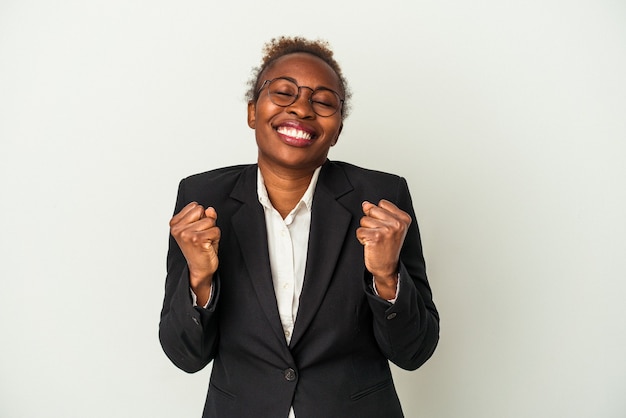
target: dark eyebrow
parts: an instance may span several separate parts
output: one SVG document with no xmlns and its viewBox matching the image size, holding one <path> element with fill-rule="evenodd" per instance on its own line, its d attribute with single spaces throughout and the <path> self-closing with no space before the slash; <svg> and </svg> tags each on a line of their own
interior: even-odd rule
<svg viewBox="0 0 626 418">
<path fill-rule="evenodd" d="M 278 78 L 285 79 L 290 81 L 296 84 L 297 85 L 299 85 L 296 79 L 292 78 L 293 77 L 283 76 L 280 76 L 275 78 Z"/>
</svg>

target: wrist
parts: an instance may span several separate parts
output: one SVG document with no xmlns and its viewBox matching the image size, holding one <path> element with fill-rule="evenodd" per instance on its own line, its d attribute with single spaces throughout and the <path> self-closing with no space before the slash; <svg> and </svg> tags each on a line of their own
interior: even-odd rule
<svg viewBox="0 0 626 418">
<path fill-rule="evenodd" d="M 209 282 L 203 281 L 195 286 L 190 283 L 190 288 L 192 293 L 195 297 L 195 303 L 198 306 L 206 307 L 207 304 L 211 297 L 212 289 L 212 280 L 209 280 Z"/>
<path fill-rule="evenodd" d="M 391 300 L 396 298 L 398 286 L 398 274 L 391 276 L 374 276 L 374 281 L 375 293 L 382 298 L 386 300 Z"/>
<path fill-rule="evenodd" d="M 387 275 L 377 275 L 373 274 L 373 277 L 376 283 L 377 288 L 396 288 L 398 281 L 398 273 L 394 273 Z"/>
<path fill-rule="evenodd" d="M 189 274 L 189 279 L 190 285 L 193 289 L 197 288 L 201 290 L 205 288 L 210 288 L 212 283 L 213 274 L 209 273 L 205 271 L 200 271 L 189 266 L 188 270 Z"/>
<path fill-rule="evenodd" d="M 196 294 L 208 291 L 211 289 L 212 283 L 212 276 L 197 278 L 190 276 L 190 286 Z"/>
</svg>

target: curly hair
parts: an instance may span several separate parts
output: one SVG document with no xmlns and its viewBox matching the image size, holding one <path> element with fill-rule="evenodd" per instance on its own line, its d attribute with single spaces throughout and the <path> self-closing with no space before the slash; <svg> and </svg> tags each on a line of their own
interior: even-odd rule
<svg viewBox="0 0 626 418">
<path fill-rule="evenodd" d="M 273 39 L 264 45 L 263 51 L 263 55 L 260 66 L 253 68 L 251 77 L 248 83 L 248 90 L 246 93 L 246 101 L 257 102 L 259 95 L 259 80 L 262 74 L 279 58 L 294 53 L 307 53 L 315 56 L 321 59 L 329 65 L 337 75 L 341 84 L 344 96 L 344 101 L 341 112 L 342 120 L 347 117 L 350 109 L 349 100 L 352 95 L 347 82 L 343 75 L 341 68 L 333 56 L 334 54 L 327 41 L 319 40 L 312 41 L 302 37 L 288 37 L 282 36 Z"/>
</svg>

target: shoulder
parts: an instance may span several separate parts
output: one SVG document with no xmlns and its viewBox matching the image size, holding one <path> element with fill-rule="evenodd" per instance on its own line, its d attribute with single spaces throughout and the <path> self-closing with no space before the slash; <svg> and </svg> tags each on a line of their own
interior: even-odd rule
<svg viewBox="0 0 626 418">
<path fill-rule="evenodd" d="M 181 180 L 181 184 L 190 189 L 199 188 L 205 188 L 218 185 L 220 189 L 226 187 L 230 184 L 234 184 L 238 180 L 242 173 L 248 170 L 256 170 L 256 164 L 248 164 L 244 165 L 238 165 L 220 168 L 204 172 L 191 175 Z"/>
<path fill-rule="evenodd" d="M 396 174 L 361 167 L 342 161 L 328 161 L 327 163 L 329 175 L 337 175 L 338 172 L 342 172 L 355 187 L 361 184 L 366 184 L 370 186 L 381 186 L 400 183 L 404 182 L 404 178 Z"/>
<path fill-rule="evenodd" d="M 412 212 L 412 205 L 407 182 L 404 178 L 396 174 L 360 167 L 352 164 L 339 161 L 327 161 L 318 181 L 334 196 L 342 201 L 346 207 L 360 207 L 360 203 L 365 200 L 372 202 L 378 202 L 383 199 L 391 201 L 406 212 Z"/>
<path fill-rule="evenodd" d="M 249 164 L 226 167 L 212 170 L 188 176 L 180 181 L 178 190 L 177 207 L 181 208 L 189 202 L 195 201 L 203 205 L 219 206 L 228 199 L 232 192 L 238 184 L 246 184 L 251 182 L 251 179 L 256 178 L 256 172 L 257 168 L 256 164 Z M 249 178 L 248 182 L 242 182 L 241 179 Z"/>
</svg>

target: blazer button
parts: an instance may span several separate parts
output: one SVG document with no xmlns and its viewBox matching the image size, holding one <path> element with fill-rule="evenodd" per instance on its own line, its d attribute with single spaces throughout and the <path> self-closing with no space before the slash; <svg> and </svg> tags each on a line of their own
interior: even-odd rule
<svg viewBox="0 0 626 418">
<path fill-rule="evenodd" d="M 397 315 L 397 313 L 393 312 L 395 313 L 391 313 L 386 317 L 389 321 L 390 320 L 394 319 Z"/>
<path fill-rule="evenodd" d="M 284 370 L 284 376 L 287 381 L 294 381 L 296 378 L 296 371 L 291 368 L 289 368 Z"/>
</svg>

